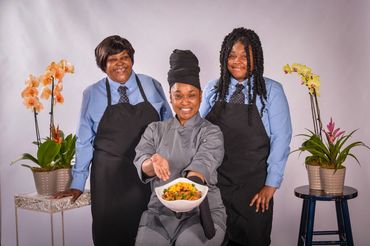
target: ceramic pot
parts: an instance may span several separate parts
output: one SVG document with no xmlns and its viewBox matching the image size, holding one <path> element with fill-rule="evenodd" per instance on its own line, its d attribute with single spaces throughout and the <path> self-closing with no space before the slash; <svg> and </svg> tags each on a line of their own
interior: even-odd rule
<svg viewBox="0 0 370 246">
<path fill-rule="evenodd" d="M 322 184 L 323 189 L 325 193 L 334 194 L 338 194 L 343 193 L 345 174 L 346 169 L 345 168 L 337 169 L 338 170 L 324 168 L 320 167 L 320 173 Z"/>
<path fill-rule="evenodd" d="M 309 189 L 316 190 L 323 190 L 320 175 L 320 166 L 316 165 L 307 165 L 306 163 L 306 167 L 308 175 L 309 185 Z"/>
</svg>

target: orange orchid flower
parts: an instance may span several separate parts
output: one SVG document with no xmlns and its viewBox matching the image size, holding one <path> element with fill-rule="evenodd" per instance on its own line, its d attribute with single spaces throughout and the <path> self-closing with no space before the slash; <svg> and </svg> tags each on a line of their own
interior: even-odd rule
<svg viewBox="0 0 370 246">
<path fill-rule="evenodd" d="M 34 87 L 26 87 L 22 92 L 21 94 L 22 98 L 33 97 L 37 97 L 38 93 L 38 89 Z"/>
<path fill-rule="evenodd" d="M 43 108 L 43 107 L 42 103 L 40 103 L 38 98 L 36 97 L 26 97 L 23 102 L 26 107 L 30 109 L 34 109 L 37 111 L 35 112 L 40 112 Z"/>
<path fill-rule="evenodd" d="M 40 97 L 43 99 L 48 100 L 51 94 L 51 90 L 47 87 L 44 87 L 43 91 L 42 92 Z"/>
<path fill-rule="evenodd" d="M 28 87 L 38 87 L 39 85 L 39 78 L 38 78 L 35 76 L 31 74 L 30 74 L 25 82 Z"/>
<path fill-rule="evenodd" d="M 45 71 L 44 75 L 41 76 L 41 79 L 40 79 L 43 86 L 47 86 L 51 85 L 52 81 L 52 77 L 53 75 L 51 71 L 47 70 L 48 71 Z"/>
<path fill-rule="evenodd" d="M 61 80 L 64 76 L 65 72 L 63 68 L 62 70 L 62 68 L 58 66 L 55 71 L 55 78 L 61 81 Z"/>
<path fill-rule="evenodd" d="M 54 92 L 56 92 L 55 95 L 55 103 L 58 103 L 63 104 L 64 102 L 64 98 L 62 94 L 60 92 L 56 91 Z"/>
<path fill-rule="evenodd" d="M 74 73 L 74 66 L 69 62 L 63 59 L 63 60 L 60 61 L 60 65 L 62 69 L 65 69 L 63 70 L 67 73 Z"/>
<path fill-rule="evenodd" d="M 63 89 L 63 84 L 60 82 L 58 82 L 55 87 L 54 89 L 54 93 L 56 94 L 61 92 Z"/>
<path fill-rule="evenodd" d="M 42 103 L 38 101 L 38 102 L 34 107 L 34 109 L 37 111 L 35 112 L 39 112 L 44 109 L 44 107 Z"/>
</svg>

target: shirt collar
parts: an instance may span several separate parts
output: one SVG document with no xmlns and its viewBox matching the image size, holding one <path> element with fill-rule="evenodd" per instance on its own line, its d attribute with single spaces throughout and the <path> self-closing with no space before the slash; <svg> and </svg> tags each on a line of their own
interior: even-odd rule
<svg viewBox="0 0 370 246">
<path fill-rule="evenodd" d="M 244 88 L 247 88 L 247 83 L 248 79 L 246 79 L 241 82 L 240 82 L 233 77 L 231 77 L 231 83 L 230 81 L 231 89 L 235 89 L 235 88 L 238 83 L 242 83 L 244 86 Z M 252 76 L 251 79 L 251 84 L 253 84 L 254 78 L 254 76 Z"/>
<path fill-rule="evenodd" d="M 131 74 L 128 80 L 124 83 L 120 83 L 113 80 L 108 77 L 109 84 L 113 91 L 117 91 L 118 88 L 122 85 L 126 86 L 128 89 L 128 91 L 132 90 L 136 85 L 136 75 L 134 71 L 132 70 Z"/>
<path fill-rule="evenodd" d="M 173 119 L 174 126 L 175 128 L 182 127 L 187 128 L 191 128 L 198 124 L 201 120 L 201 116 L 200 116 L 199 112 L 196 114 L 191 118 L 185 122 L 184 126 L 182 126 L 177 118 L 177 114 Z"/>
</svg>

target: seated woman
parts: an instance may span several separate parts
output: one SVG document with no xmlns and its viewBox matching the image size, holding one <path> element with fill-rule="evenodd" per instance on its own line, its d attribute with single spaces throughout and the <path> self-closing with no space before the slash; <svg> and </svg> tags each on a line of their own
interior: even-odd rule
<svg viewBox="0 0 370 246">
<path fill-rule="evenodd" d="M 136 148 L 136 156 L 134 162 L 141 180 L 146 183 L 151 182 L 152 193 L 148 208 L 142 216 L 136 240 L 136 245 L 160 245 L 221 245 L 225 234 L 226 214 L 219 190 L 216 185 L 217 181 L 217 174 L 216 170 L 222 162 L 224 153 L 223 138 L 220 128 L 200 117 L 198 110 L 201 102 L 201 95 L 198 60 L 190 50 L 175 50 L 170 57 L 170 70 L 167 75 L 170 87 L 170 98 L 173 109 L 176 114 L 175 118 L 162 122 L 156 122 L 149 124 Z M 154 188 L 165 184 L 179 177 L 185 177 L 196 182 L 208 185 L 209 189 L 207 196 L 200 206 L 189 212 L 177 214 L 162 205 L 155 193 Z"/>
</svg>

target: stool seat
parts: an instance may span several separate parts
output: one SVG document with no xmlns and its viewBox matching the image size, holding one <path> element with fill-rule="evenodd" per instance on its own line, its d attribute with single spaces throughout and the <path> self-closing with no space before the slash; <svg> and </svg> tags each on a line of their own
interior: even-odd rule
<svg viewBox="0 0 370 246">
<path fill-rule="evenodd" d="M 346 245 L 353 246 L 353 240 L 350 219 L 347 200 L 352 199 L 358 196 L 358 191 L 354 188 L 346 186 L 344 188 L 343 193 L 337 194 L 327 194 L 319 190 L 310 190 L 308 185 L 295 188 L 294 193 L 296 197 L 304 199 L 303 201 L 298 241 L 297 246 L 324 245 Z M 338 229 L 335 231 L 314 231 L 314 222 L 316 201 L 335 201 Z M 313 241 L 313 235 L 339 235 L 339 241 Z"/>
</svg>

